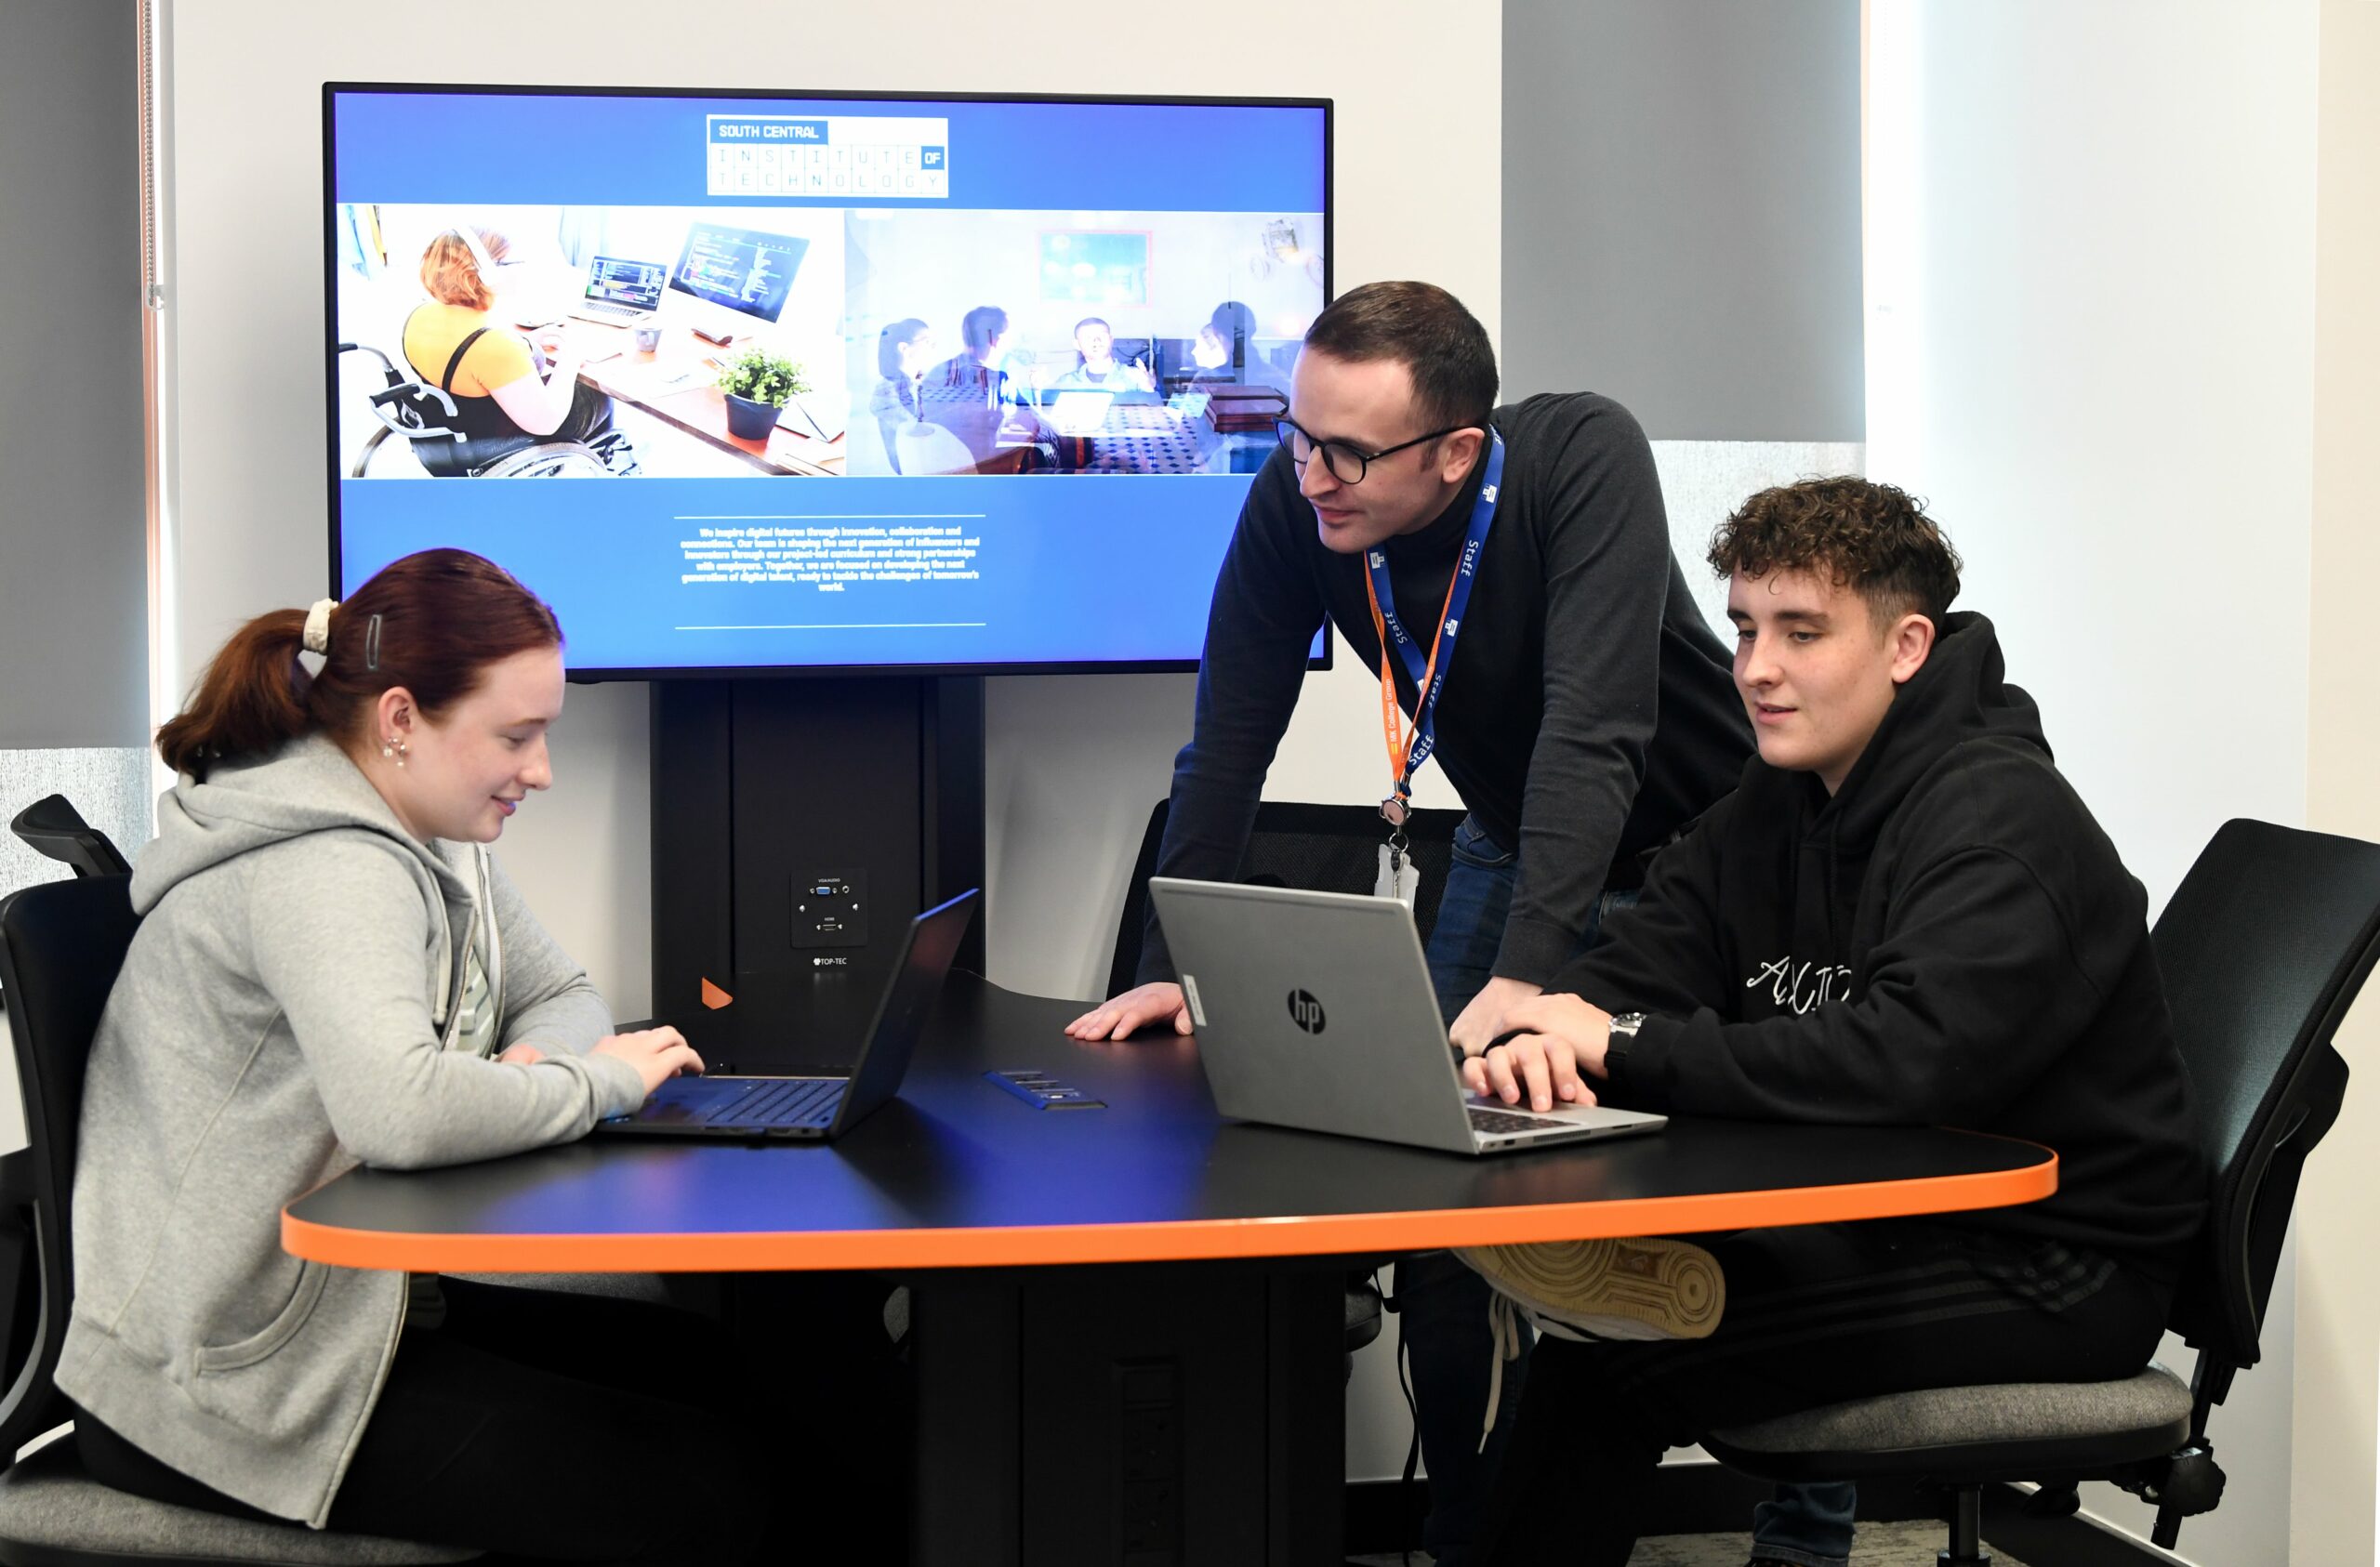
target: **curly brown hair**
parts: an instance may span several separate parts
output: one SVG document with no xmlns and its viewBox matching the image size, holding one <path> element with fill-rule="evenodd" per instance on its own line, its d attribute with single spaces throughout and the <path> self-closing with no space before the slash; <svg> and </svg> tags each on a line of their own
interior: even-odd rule
<svg viewBox="0 0 2380 1567">
<path fill-rule="evenodd" d="M 1812 479 L 1755 493 L 1714 532 L 1706 559 L 1719 576 L 1762 577 L 1778 571 L 1829 572 L 1837 586 L 1851 586 L 1866 599 L 1880 627 L 1911 612 L 1926 615 L 1939 627 L 1960 588 L 1962 560 L 1939 526 L 1924 513 L 1923 503 L 1894 486 L 1854 476 Z"/>
</svg>

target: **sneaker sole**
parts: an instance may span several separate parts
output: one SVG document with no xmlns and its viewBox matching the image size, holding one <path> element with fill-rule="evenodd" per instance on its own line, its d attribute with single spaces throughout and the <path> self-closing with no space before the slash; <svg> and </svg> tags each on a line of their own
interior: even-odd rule
<svg viewBox="0 0 2380 1567">
<path fill-rule="evenodd" d="M 1457 1256 L 1530 1314 L 1605 1339 L 1705 1338 L 1720 1325 L 1726 1304 L 1725 1278 L 1716 1259 L 1699 1246 L 1673 1240 L 1603 1239 L 1457 1249 Z"/>
</svg>

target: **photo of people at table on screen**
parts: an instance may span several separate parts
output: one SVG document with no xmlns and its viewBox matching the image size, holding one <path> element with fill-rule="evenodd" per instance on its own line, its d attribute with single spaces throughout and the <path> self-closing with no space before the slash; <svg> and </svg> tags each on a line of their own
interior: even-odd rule
<svg viewBox="0 0 2380 1567">
<path fill-rule="evenodd" d="M 1271 451 L 1300 340 L 1324 302 L 1319 216 L 1183 212 L 928 211 L 855 208 L 846 219 L 847 383 L 854 415 L 847 471 L 870 474 L 1168 474 L 1252 472 Z"/>
<path fill-rule="evenodd" d="M 1319 214 L 934 210 L 800 206 L 474 206 L 350 203 L 333 209 L 337 457 L 342 477 L 705 477 L 1253 473 L 1274 446 L 1299 342 L 1325 298 Z"/>
</svg>

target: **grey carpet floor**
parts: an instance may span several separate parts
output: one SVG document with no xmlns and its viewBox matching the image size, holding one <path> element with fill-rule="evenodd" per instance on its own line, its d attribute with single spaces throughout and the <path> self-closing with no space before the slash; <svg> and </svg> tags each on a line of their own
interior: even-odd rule
<svg viewBox="0 0 2380 1567">
<path fill-rule="evenodd" d="M 1936 1553 L 1947 1543 L 1946 1526 L 1935 1521 L 1858 1525 L 1851 1567 L 1933 1567 Z M 1731 1533 L 1653 1537 L 1641 1541 L 1631 1558 L 1630 1567 L 1743 1567 L 1748 1553 L 1749 1534 Z M 1403 1567 L 1403 1558 L 1393 1554 L 1351 1558 L 1364 1567 Z M 2025 1567 L 2022 1563 L 2003 1552 L 1994 1550 L 1995 1567 Z M 1418 1551 L 1412 1558 L 1414 1567 L 1427 1567 L 1428 1558 Z"/>
</svg>

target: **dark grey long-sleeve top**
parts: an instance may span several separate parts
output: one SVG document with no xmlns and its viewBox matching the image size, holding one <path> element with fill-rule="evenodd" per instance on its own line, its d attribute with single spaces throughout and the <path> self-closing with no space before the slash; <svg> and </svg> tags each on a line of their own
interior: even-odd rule
<svg viewBox="0 0 2380 1567">
<path fill-rule="evenodd" d="M 1517 887 L 1494 973 L 1542 984 L 1569 960 L 1599 894 L 1641 881 L 1638 860 L 1733 787 L 1752 743 L 1729 672 L 1729 652 L 1703 619 L 1671 547 L 1657 472 L 1642 428 L 1620 404 L 1591 392 L 1538 396 L 1494 413 L 1507 454 L 1497 510 L 1437 707 L 1435 759 L 1482 827 L 1517 856 Z M 1365 669 L 1379 669 L 1381 649 L 1367 600 L 1363 558 L 1326 550 L 1286 453 L 1276 454 L 1255 479 L 1215 586 L 1197 686 L 1194 738 L 1178 755 L 1157 875 L 1232 880 L 1246 849 L 1263 779 L 1296 704 L 1314 635 L 1328 617 Z M 1398 615 L 1425 645 L 1438 617 L 1483 477 L 1484 462 L 1438 519 L 1386 545 Z M 1152 915 L 1139 970 L 1142 982 L 1172 977 L 1170 956 Z M 1401 660 L 1392 660 L 1400 703 L 1409 717 L 1416 695 Z M 1377 755 L 1382 796 L 1390 787 L 1384 745 Z"/>
</svg>

